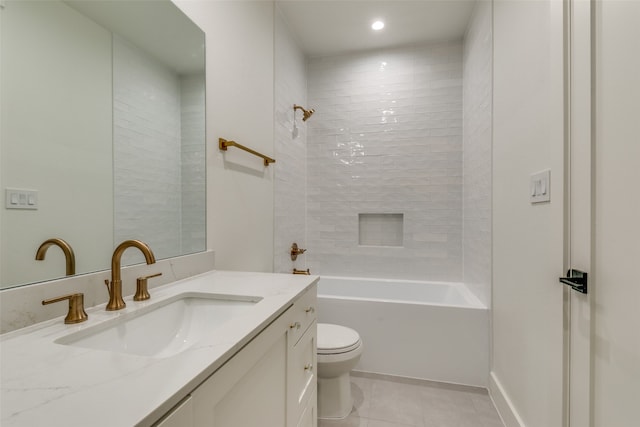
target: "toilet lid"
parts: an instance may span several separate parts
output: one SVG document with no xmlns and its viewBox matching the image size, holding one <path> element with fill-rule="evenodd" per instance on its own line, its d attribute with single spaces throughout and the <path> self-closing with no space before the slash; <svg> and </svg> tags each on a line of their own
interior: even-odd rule
<svg viewBox="0 0 640 427">
<path fill-rule="evenodd" d="M 350 351 L 356 348 L 360 345 L 360 339 L 359 335 L 355 330 L 339 325 L 319 323 L 317 326 L 317 350 L 319 354 L 327 354 L 342 353 Z"/>
</svg>

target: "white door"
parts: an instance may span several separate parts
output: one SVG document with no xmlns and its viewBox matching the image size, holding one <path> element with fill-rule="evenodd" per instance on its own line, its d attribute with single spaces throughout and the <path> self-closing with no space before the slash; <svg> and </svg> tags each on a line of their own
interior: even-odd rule
<svg viewBox="0 0 640 427">
<path fill-rule="evenodd" d="M 640 278 L 635 271 L 640 265 L 640 17 L 640 1 L 603 0 L 594 3 L 594 54 L 595 58 L 594 129 L 594 185 L 595 189 L 594 218 L 593 296 L 592 349 L 592 427 L 619 427 L 640 426 Z"/>
<path fill-rule="evenodd" d="M 566 34 L 567 38 L 567 129 L 565 266 L 588 273 L 588 293 L 583 294 L 567 286 L 565 292 L 565 425 L 572 427 L 640 427 L 640 278 L 634 277 L 633 270 L 640 261 L 640 52 L 640 2 L 611 0 L 601 1 L 570 0 L 567 4 Z"/>
</svg>

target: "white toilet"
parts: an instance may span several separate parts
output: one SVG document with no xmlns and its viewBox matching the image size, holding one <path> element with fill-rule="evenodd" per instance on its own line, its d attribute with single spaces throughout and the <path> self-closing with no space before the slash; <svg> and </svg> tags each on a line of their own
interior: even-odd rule
<svg viewBox="0 0 640 427">
<path fill-rule="evenodd" d="M 355 330 L 339 325 L 320 323 L 317 326 L 318 405 L 318 418 L 327 419 L 341 419 L 347 417 L 353 408 L 353 400 L 351 395 L 350 372 L 358 362 L 362 353 L 362 343 L 359 335 Z"/>
</svg>

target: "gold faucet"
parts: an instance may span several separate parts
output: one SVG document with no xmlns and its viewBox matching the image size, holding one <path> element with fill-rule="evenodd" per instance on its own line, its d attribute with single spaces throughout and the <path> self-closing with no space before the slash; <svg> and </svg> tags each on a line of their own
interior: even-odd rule
<svg viewBox="0 0 640 427">
<path fill-rule="evenodd" d="M 108 280 L 104 280 L 109 292 L 109 301 L 106 307 L 106 311 L 111 311 L 123 309 L 126 305 L 123 299 L 122 294 L 121 265 L 121 258 L 124 251 L 130 247 L 136 247 L 143 253 L 147 264 L 152 264 L 156 262 L 154 254 L 146 243 L 138 240 L 126 240 L 119 245 L 115 250 L 112 257 L 111 269 L 112 271 L 112 279 L 110 284 Z"/>
<path fill-rule="evenodd" d="M 52 238 L 43 242 L 39 247 L 37 251 L 35 259 L 38 260 L 44 260 L 46 252 L 50 246 L 55 245 L 61 248 L 64 253 L 65 257 L 66 265 L 66 274 L 67 276 L 75 274 L 75 256 L 73 250 L 69 244 L 65 240 L 58 238 Z"/>
</svg>

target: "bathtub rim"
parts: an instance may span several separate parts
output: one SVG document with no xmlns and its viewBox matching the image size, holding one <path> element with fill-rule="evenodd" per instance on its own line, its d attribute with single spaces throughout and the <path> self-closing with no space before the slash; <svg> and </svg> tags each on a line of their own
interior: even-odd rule
<svg viewBox="0 0 640 427">
<path fill-rule="evenodd" d="M 376 302 L 380 302 L 396 304 L 408 304 L 469 309 L 487 310 L 488 308 L 479 298 L 474 295 L 465 283 L 461 282 L 431 281 L 425 281 L 405 279 L 373 278 L 345 276 L 336 276 L 320 275 L 320 279 L 318 283 L 318 298 L 330 298 L 342 300 L 346 300 Z M 331 279 L 335 279 L 351 281 L 361 281 L 391 283 L 426 284 L 432 285 L 453 287 L 461 294 L 467 303 L 467 305 L 445 303 L 429 301 L 429 302 L 406 300 L 399 298 L 390 299 L 388 298 L 373 298 L 367 297 L 338 295 L 327 293 L 321 291 L 322 278 Z"/>
</svg>

